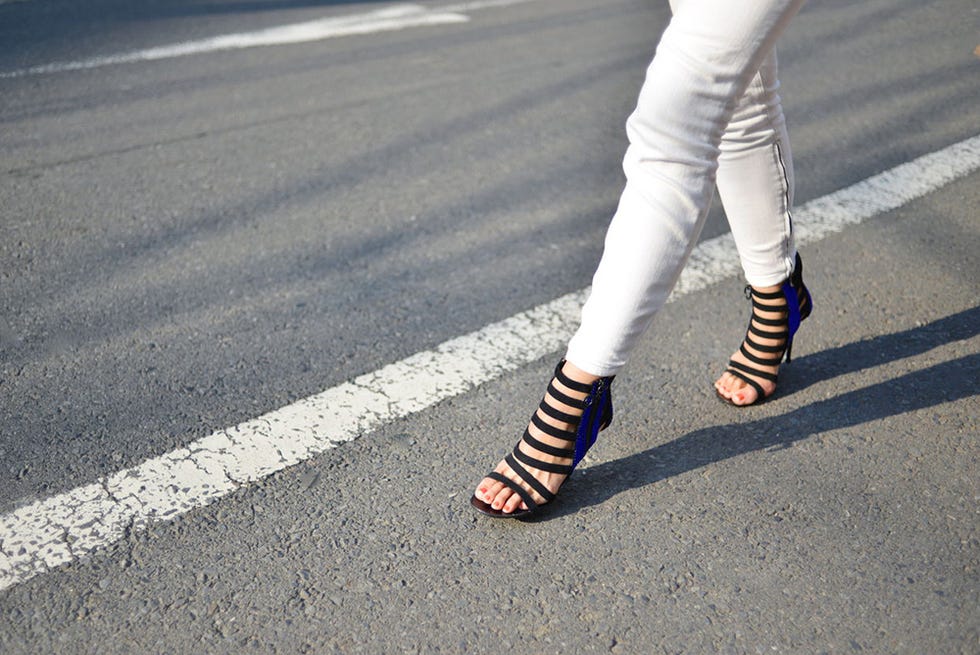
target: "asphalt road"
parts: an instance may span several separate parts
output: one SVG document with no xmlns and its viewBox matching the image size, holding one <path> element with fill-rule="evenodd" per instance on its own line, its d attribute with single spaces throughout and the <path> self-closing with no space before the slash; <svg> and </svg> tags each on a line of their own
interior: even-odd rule
<svg viewBox="0 0 980 655">
<path fill-rule="evenodd" d="M 0 652 L 569 652 L 980 652 L 980 536 L 977 427 L 980 331 L 980 174 L 976 173 L 804 250 L 816 304 L 772 402 L 740 412 L 714 401 L 711 382 L 741 338 L 747 309 L 734 277 L 669 305 L 617 385 L 617 421 L 541 522 L 500 524 L 475 516 L 466 503 L 472 486 L 518 436 L 559 353 L 238 491 L 215 504 L 130 535 L 90 557 L 0 592 Z M 587 285 L 620 189 L 624 122 L 667 16 L 665 3 L 542 0 L 469 11 L 463 23 L 0 79 L 0 513 L 73 489 Z M 811 2 L 780 45 L 784 98 L 796 161 L 798 205 L 979 133 L 978 9 L 970 1 Z M 0 74 L 384 7 L 370 2 L 26 2 L 0 3 Z M 726 232 L 723 214 L 715 210 L 702 238 Z"/>
</svg>

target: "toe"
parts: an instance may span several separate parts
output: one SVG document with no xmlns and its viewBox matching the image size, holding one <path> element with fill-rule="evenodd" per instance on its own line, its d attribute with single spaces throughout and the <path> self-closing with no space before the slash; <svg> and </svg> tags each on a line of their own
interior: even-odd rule
<svg viewBox="0 0 980 655">
<path fill-rule="evenodd" d="M 758 392 L 750 385 L 743 380 L 733 375 L 727 374 L 731 381 L 728 387 L 728 397 L 731 402 L 738 406 L 745 406 L 754 403 L 758 397 Z"/>
<path fill-rule="evenodd" d="M 516 494 L 509 488 L 505 486 L 494 495 L 492 500 L 490 503 L 494 510 L 503 510 L 506 505 Z"/>
<path fill-rule="evenodd" d="M 714 386 L 717 393 L 723 397 L 728 398 L 730 395 L 728 391 L 721 378 L 715 381 Z"/>
<path fill-rule="evenodd" d="M 503 485 L 499 482 L 489 477 L 483 479 L 473 494 L 480 500 L 487 503 L 491 503 Z"/>
<path fill-rule="evenodd" d="M 513 493 L 504 505 L 502 510 L 506 513 L 512 513 L 523 507 L 523 502 L 521 498 L 517 493 Z"/>
<path fill-rule="evenodd" d="M 730 400 L 734 391 L 733 387 L 733 382 L 736 378 L 725 371 L 715 382 L 715 387 L 718 393 L 723 397 Z"/>
<path fill-rule="evenodd" d="M 756 401 L 758 397 L 758 393 L 751 387 L 746 384 L 743 388 L 731 394 L 730 399 L 735 405 L 742 406 L 750 405 Z"/>
<path fill-rule="evenodd" d="M 759 400 L 759 392 L 744 380 L 726 371 L 718 379 L 715 383 L 715 387 L 719 395 L 726 399 L 736 406 L 745 406 L 753 404 Z M 752 375 L 752 377 L 763 389 L 766 398 L 775 391 L 775 384 L 767 380 Z"/>
</svg>

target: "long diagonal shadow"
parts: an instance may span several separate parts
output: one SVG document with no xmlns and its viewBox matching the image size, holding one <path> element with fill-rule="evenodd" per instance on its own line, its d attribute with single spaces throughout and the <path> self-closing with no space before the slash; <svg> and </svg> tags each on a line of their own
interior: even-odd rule
<svg viewBox="0 0 980 655">
<path fill-rule="evenodd" d="M 920 354 L 953 341 L 968 339 L 980 334 L 980 305 L 937 320 L 926 325 L 899 332 L 875 337 L 841 346 L 837 348 L 795 358 L 792 365 L 780 370 L 780 396 L 786 396 L 828 379 L 881 365 L 888 362 Z M 794 370 L 806 371 L 799 380 L 791 379 L 789 385 L 782 384 L 785 372 L 793 376 Z"/>
<path fill-rule="evenodd" d="M 790 446 L 811 436 L 970 397 L 980 393 L 980 354 L 972 354 L 799 408 L 782 415 L 745 423 L 723 425 L 697 430 L 670 442 L 627 457 L 589 467 L 587 474 L 574 480 L 559 502 L 531 521 L 544 521 L 573 513 L 585 507 L 604 503 L 622 492 L 650 484 L 747 453 Z M 839 373 L 862 369 L 882 362 L 915 354 L 944 343 L 973 336 L 978 333 L 978 309 L 974 308 L 919 328 L 840 347 L 820 354 Z"/>
</svg>

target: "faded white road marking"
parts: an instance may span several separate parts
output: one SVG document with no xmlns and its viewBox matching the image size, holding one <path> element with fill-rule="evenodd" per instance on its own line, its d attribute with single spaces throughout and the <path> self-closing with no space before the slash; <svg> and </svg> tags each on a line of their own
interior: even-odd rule
<svg viewBox="0 0 980 655">
<path fill-rule="evenodd" d="M 454 12 L 475 11 L 485 9 L 516 5 L 537 1 L 535 0 L 477 0 L 470 2 L 462 2 L 457 4 L 445 5 L 437 8 L 441 11 Z"/>
<path fill-rule="evenodd" d="M 205 53 L 265 46 L 305 43 L 333 38 L 398 30 L 414 27 L 466 22 L 470 18 L 459 13 L 428 8 L 413 4 L 404 4 L 355 15 L 334 17 L 274 27 L 251 32 L 230 34 L 199 40 L 70 62 L 54 63 L 0 74 L 0 78 L 91 69 L 109 65 L 158 60 Z"/>
<path fill-rule="evenodd" d="M 0 78 L 8 78 L 92 69 L 109 65 L 158 60 L 205 53 L 264 46 L 295 44 L 348 36 L 361 35 L 426 26 L 467 22 L 469 17 L 459 12 L 493 8 L 533 2 L 538 0 L 478 0 L 439 7 L 427 7 L 415 4 L 401 4 L 361 14 L 334 17 L 275 27 L 244 33 L 229 34 L 205 39 L 69 62 L 54 63 L 0 73 Z"/>
<path fill-rule="evenodd" d="M 561 349 L 577 325 L 579 309 L 587 294 L 587 288 L 493 324 L 234 427 L 218 431 L 187 446 L 79 488 L 28 505 L 0 517 L 0 591 L 83 556 L 120 539 L 128 529 L 139 529 L 151 522 L 167 520 L 217 500 L 237 488 L 319 454 L 387 423 L 425 409 Z M 980 139 L 980 135 L 897 167 L 806 204 L 797 210 L 795 224 L 799 244 L 811 243 L 918 198 L 980 168 Z M 738 273 L 738 260 L 730 234 L 703 242 L 696 248 L 671 298 L 691 293 Z"/>
</svg>

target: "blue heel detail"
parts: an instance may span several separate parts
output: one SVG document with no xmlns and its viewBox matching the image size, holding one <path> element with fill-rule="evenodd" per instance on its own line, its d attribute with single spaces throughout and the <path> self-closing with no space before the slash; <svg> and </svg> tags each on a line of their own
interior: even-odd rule
<svg viewBox="0 0 980 655">
<path fill-rule="evenodd" d="M 799 253 L 797 253 L 795 267 L 791 276 L 783 283 L 782 291 L 787 303 L 789 335 L 787 339 L 786 355 L 785 359 L 787 363 L 791 362 L 791 355 L 793 339 L 801 324 L 811 313 L 813 305 L 811 296 L 802 279 L 803 264 Z"/>
</svg>

